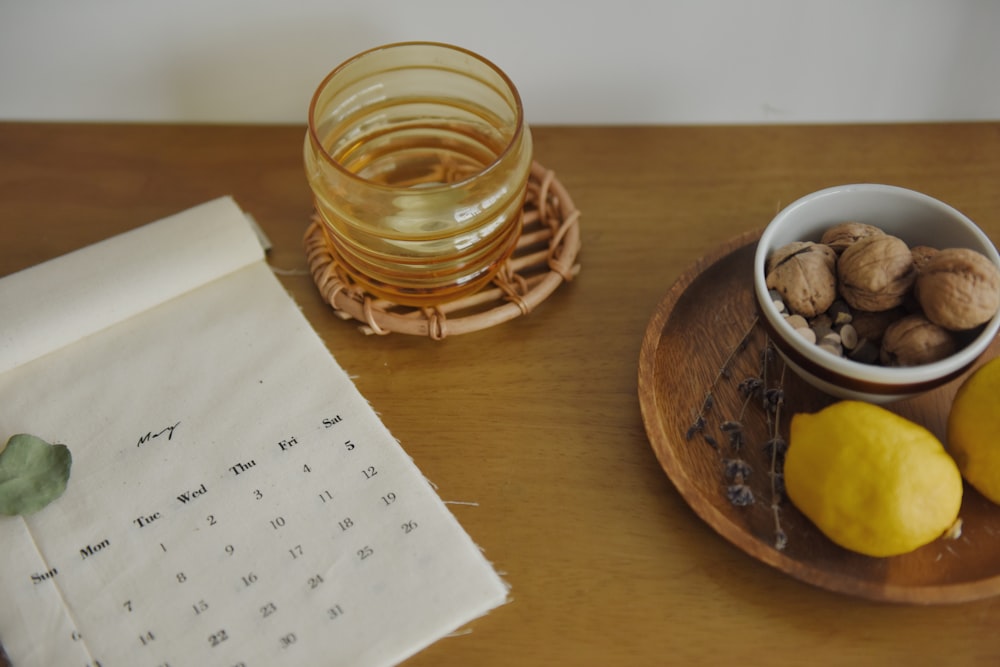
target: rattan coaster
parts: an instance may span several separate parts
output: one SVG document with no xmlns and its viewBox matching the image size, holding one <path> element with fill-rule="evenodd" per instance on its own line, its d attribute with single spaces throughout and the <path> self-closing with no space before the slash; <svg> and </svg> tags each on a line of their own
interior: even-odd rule
<svg viewBox="0 0 1000 667">
<path fill-rule="evenodd" d="M 530 175 L 524 209 L 523 229 L 514 253 L 491 283 L 473 295 L 429 307 L 417 308 L 399 305 L 371 296 L 344 272 L 333 253 L 320 222 L 314 217 L 305 234 L 304 243 L 310 271 L 323 298 L 340 318 L 358 320 L 363 333 L 383 335 L 395 332 L 429 337 L 438 340 L 491 327 L 529 313 L 560 285 L 576 276 L 581 268 L 576 261 L 580 248 L 579 213 L 566 190 L 551 171 L 534 161 Z"/>
</svg>

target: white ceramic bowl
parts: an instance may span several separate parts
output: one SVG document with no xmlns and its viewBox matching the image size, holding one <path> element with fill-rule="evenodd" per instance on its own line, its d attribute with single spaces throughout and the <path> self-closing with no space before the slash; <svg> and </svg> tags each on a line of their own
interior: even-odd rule
<svg viewBox="0 0 1000 667">
<path fill-rule="evenodd" d="M 910 367 L 886 367 L 866 364 L 838 357 L 810 343 L 793 331 L 772 303 L 765 281 L 765 261 L 774 250 L 792 241 L 818 241 L 826 229 L 841 222 L 855 221 L 873 225 L 913 246 L 926 245 L 937 248 L 964 247 L 979 251 L 1000 267 L 1000 255 L 990 238 L 966 216 L 950 206 L 925 194 L 893 186 L 873 184 L 853 184 L 827 188 L 802 197 L 782 210 L 765 229 L 758 243 L 754 260 L 754 289 L 763 324 L 790 368 L 813 386 L 835 397 L 886 403 L 916 395 L 938 387 L 959 376 L 986 350 L 1000 329 L 1000 314 L 994 316 L 974 339 L 950 357 L 933 363 Z"/>
</svg>

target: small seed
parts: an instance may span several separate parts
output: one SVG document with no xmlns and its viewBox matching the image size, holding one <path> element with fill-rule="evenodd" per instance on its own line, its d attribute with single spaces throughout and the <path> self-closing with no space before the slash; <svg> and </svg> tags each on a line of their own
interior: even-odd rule
<svg viewBox="0 0 1000 667">
<path fill-rule="evenodd" d="M 840 329 L 839 333 L 842 345 L 849 350 L 853 350 L 857 345 L 859 341 L 856 329 L 850 324 L 844 324 Z"/>
<path fill-rule="evenodd" d="M 835 332 L 830 332 L 825 334 L 819 338 L 819 344 L 835 345 L 839 346 L 842 343 L 840 335 Z"/>
<path fill-rule="evenodd" d="M 833 333 L 833 329 L 826 325 L 822 322 L 820 322 L 819 325 L 813 324 L 812 327 L 813 333 L 816 334 L 816 340 L 822 340 L 828 336 Z"/>
<path fill-rule="evenodd" d="M 836 356 L 843 356 L 843 348 L 838 344 L 824 343 L 820 343 L 818 346 L 819 348 L 828 352 Z"/>
<path fill-rule="evenodd" d="M 811 328 L 805 327 L 797 328 L 796 327 L 795 332 L 811 344 L 816 343 L 816 338 L 815 334 Z"/>
<path fill-rule="evenodd" d="M 798 329 L 809 328 L 809 325 L 805 318 L 800 315 L 792 315 L 786 318 L 786 322 L 794 329 Z"/>
<path fill-rule="evenodd" d="M 827 312 L 831 319 L 834 326 L 840 326 L 849 323 L 853 320 L 853 314 L 846 302 L 842 300 L 835 300 Z"/>
</svg>

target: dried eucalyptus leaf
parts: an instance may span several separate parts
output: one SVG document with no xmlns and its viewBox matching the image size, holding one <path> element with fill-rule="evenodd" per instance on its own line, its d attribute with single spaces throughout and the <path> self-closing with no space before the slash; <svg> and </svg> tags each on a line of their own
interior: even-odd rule
<svg viewBox="0 0 1000 667">
<path fill-rule="evenodd" d="M 60 496 L 65 490 L 70 474 L 72 458 L 68 448 L 62 444 L 52 445 L 35 436 L 24 434 L 19 434 L 11 437 L 0 454 L 0 514 L 9 515 L 28 514 L 38 511 Z"/>
</svg>

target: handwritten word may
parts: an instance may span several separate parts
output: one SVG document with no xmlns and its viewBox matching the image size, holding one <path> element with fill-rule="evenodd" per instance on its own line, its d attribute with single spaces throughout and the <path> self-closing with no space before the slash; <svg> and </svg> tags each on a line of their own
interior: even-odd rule
<svg viewBox="0 0 1000 667">
<path fill-rule="evenodd" d="M 170 426 L 168 426 L 155 433 L 150 431 L 140 437 L 137 442 L 136 446 L 140 447 L 158 438 L 166 436 L 165 440 L 171 440 L 174 430 L 182 422 L 178 422 Z"/>
</svg>

